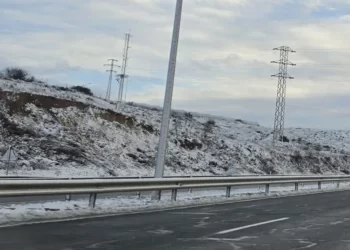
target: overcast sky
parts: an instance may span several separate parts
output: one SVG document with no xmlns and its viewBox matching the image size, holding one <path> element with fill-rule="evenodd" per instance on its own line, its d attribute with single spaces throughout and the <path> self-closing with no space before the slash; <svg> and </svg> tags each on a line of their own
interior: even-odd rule
<svg viewBox="0 0 350 250">
<path fill-rule="evenodd" d="M 183 12 L 173 104 L 173 108 L 244 119 L 257 122 L 268 127 L 273 125 L 277 80 L 269 76 L 278 72 L 278 66 L 269 62 L 278 59 L 279 53 L 271 49 L 286 44 L 298 52 L 289 56 L 297 66 L 289 69 L 289 73 L 296 78 L 287 82 L 286 126 L 340 129 L 350 129 L 350 26 L 350 0 L 184 0 Z M 0 67 L 19 66 L 28 69 L 32 74 L 53 84 L 66 85 L 85 85 L 91 87 L 96 95 L 105 96 L 108 76 L 103 65 L 109 57 L 121 60 L 125 34 L 130 28 L 132 35 L 128 73 L 130 76 L 126 100 L 162 106 L 163 101 L 175 5 L 176 0 L 0 0 L 1 19 L 0 26 Z M 114 82 L 112 93 L 115 99 L 118 85 Z"/>
</svg>

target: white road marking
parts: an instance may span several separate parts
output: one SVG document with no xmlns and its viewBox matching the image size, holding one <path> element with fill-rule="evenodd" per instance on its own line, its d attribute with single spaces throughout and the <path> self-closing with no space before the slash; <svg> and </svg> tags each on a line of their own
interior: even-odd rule
<svg viewBox="0 0 350 250">
<path fill-rule="evenodd" d="M 170 230 L 161 229 L 157 229 L 159 230 L 147 231 L 150 233 L 156 234 L 160 235 L 171 234 L 174 232 Z"/>
<path fill-rule="evenodd" d="M 215 235 L 219 235 L 228 233 L 238 231 L 245 229 L 262 225 L 269 224 L 276 222 L 287 220 L 290 218 L 288 217 L 284 217 L 286 218 L 283 218 L 267 221 L 253 224 L 240 227 L 231 229 L 225 230 L 215 233 Z"/>
<path fill-rule="evenodd" d="M 107 245 L 112 243 L 116 243 L 116 242 L 120 241 L 120 239 L 118 240 L 103 241 L 101 242 L 95 243 L 86 247 L 86 248 L 93 249 L 100 248 L 102 246 L 107 244 Z"/>
<path fill-rule="evenodd" d="M 204 212 L 172 212 L 172 214 L 187 215 L 213 215 L 216 213 Z"/>
<path fill-rule="evenodd" d="M 304 249 L 311 248 L 317 245 L 317 243 L 314 243 L 309 241 L 305 241 L 301 240 L 300 242 L 299 240 L 299 243 L 304 244 L 309 244 L 309 245 L 302 247 L 292 249 L 294 250 Z"/>
<path fill-rule="evenodd" d="M 235 238 L 202 238 L 205 240 L 222 241 L 240 241 L 244 240 L 253 239 L 260 238 L 257 236 L 241 236 L 243 237 Z"/>
<path fill-rule="evenodd" d="M 208 226 L 208 224 L 207 220 L 211 218 L 209 217 L 204 217 L 201 219 L 200 220 L 196 225 L 193 226 L 196 227 L 205 227 L 207 224 Z"/>
<path fill-rule="evenodd" d="M 345 222 L 343 221 L 337 221 L 329 223 L 332 225 L 335 225 L 340 224 Z"/>
</svg>

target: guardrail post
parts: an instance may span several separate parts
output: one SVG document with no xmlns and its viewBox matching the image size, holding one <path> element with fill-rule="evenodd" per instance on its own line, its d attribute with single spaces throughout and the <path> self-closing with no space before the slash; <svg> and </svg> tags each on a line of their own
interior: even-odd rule
<svg viewBox="0 0 350 250">
<path fill-rule="evenodd" d="M 341 180 L 337 181 L 337 188 L 340 188 L 340 181 Z"/>
<path fill-rule="evenodd" d="M 265 191 L 266 194 L 269 194 L 270 184 L 266 184 Z"/>
<path fill-rule="evenodd" d="M 138 198 L 140 199 L 141 197 L 141 192 L 139 190 L 137 193 Z M 139 175 L 139 179 L 142 179 L 141 175 L 140 177 Z"/>
<path fill-rule="evenodd" d="M 295 183 L 295 191 L 298 191 L 299 189 L 299 183 Z"/>
<path fill-rule="evenodd" d="M 193 193 L 191 192 L 193 191 L 191 187 L 188 191 L 190 192 L 188 193 Z M 192 178 L 192 175 L 189 177 Z"/>
<path fill-rule="evenodd" d="M 71 201 L 71 194 L 67 194 L 69 195 L 65 195 L 65 201 Z"/>
<path fill-rule="evenodd" d="M 71 201 L 71 194 L 69 194 L 65 196 L 65 201 Z M 69 178 L 70 181 L 72 178 Z"/>
<path fill-rule="evenodd" d="M 177 197 L 177 189 L 172 189 L 171 199 L 172 201 L 176 201 Z"/>
<path fill-rule="evenodd" d="M 231 193 L 231 186 L 227 186 L 226 189 L 226 198 L 229 198 Z"/>
<path fill-rule="evenodd" d="M 161 200 L 161 196 L 162 190 L 157 190 L 159 191 L 156 191 L 155 195 L 156 195 L 155 199 L 159 201 Z"/>
<path fill-rule="evenodd" d="M 318 189 L 321 189 L 321 181 L 319 181 L 318 184 Z"/>
<path fill-rule="evenodd" d="M 89 199 L 89 206 L 90 208 L 94 208 L 96 203 L 97 193 L 91 193 Z"/>
</svg>

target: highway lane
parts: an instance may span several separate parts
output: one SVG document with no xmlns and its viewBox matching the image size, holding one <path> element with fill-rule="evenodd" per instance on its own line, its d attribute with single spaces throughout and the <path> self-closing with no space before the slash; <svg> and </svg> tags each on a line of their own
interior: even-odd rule
<svg viewBox="0 0 350 250">
<path fill-rule="evenodd" d="M 309 195 L 260 200 L 166 211 L 149 213 L 145 213 L 63 222 L 29 225 L 6 228 L 0 228 L 0 250 L 74 250 L 91 249 L 110 250 L 120 249 L 137 250 L 141 249 L 150 250 L 165 250 L 193 249 L 215 250 L 238 249 L 266 249 L 270 250 L 299 249 L 330 249 L 335 250 L 350 249 L 350 191 L 342 191 Z"/>
</svg>

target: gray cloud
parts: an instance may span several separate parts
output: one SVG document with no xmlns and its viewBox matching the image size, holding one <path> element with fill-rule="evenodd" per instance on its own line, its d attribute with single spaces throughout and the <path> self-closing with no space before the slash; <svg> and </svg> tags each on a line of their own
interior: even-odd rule
<svg viewBox="0 0 350 250">
<path fill-rule="evenodd" d="M 295 76 L 295 80 L 288 82 L 288 112 L 286 125 L 291 126 L 315 126 L 329 128 L 347 128 L 348 115 L 344 108 L 348 104 L 344 101 L 350 93 L 350 88 L 347 67 L 350 63 L 348 42 L 350 21 L 338 11 L 349 9 L 349 1 L 331 0 L 292 1 L 288 0 L 193 0 L 184 2 L 184 9 L 179 50 L 174 101 L 175 107 L 253 120 L 268 126 L 272 125 L 277 80 L 269 77 L 278 71 L 277 65 L 271 65 L 269 61 L 278 59 L 278 53 L 272 51 L 273 46 L 288 45 L 297 50 L 297 53 L 290 56 L 290 60 L 297 63 L 297 67 L 290 69 L 290 74 Z M 1 27 L 0 54 L 0 66 L 14 65 L 23 66 L 55 83 L 65 83 L 77 79 L 70 79 L 70 72 L 98 72 L 95 92 L 102 93 L 101 86 L 107 80 L 101 77 L 105 69 L 101 66 L 110 57 L 121 57 L 123 45 L 123 33 L 130 28 L 133 35 L 131 45 L 129 71 L 131 78 L 129 100 L 158 104 L 162 103 L 172 27 L 174 6 L 174 0 L 64 0 L 57 2 L 45 0 L 2 0 L 0 6 L 4 13 L 4 21 Z M 288 6 L 288 14 L 282 11 Z M 300 109 L 300 113 L 293 113 Z"/>
</svg>

